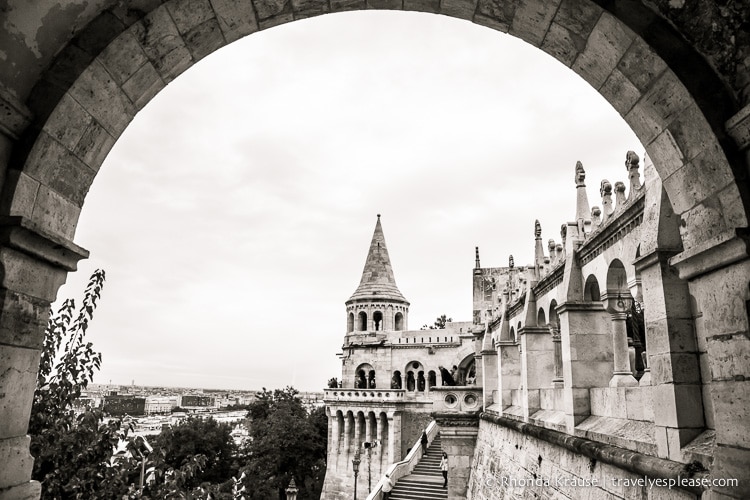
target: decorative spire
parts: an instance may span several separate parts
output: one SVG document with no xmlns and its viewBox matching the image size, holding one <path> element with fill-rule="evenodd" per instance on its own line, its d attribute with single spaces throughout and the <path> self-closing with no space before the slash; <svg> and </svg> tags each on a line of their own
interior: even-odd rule
<svg viewBox="0 0 750 500">
<path fill-rule="evenodd" d="M 407 302 L 397 287 L 394 276 L 380 220 L 380 213 L 378 217 L 359 286 L 349 300 L 364 299 L 389 299 Z"/>
<path fill-rule="evenodd" d="M 632 151 L 628 151 L 626 154 L 626 158 L 625 165 L 627 170 L 630 183 L 630 188 L 628 196 L 629 200 L 633 198 L 637 192 L 641 187 L 639 169 L 639 163 L 640 159 L 636 153 Z"/>
<path fill-rule="evenodd" d="M 611 197 L 612 191 L 612 184 L 607 180 L 605 179 L 601 181 L 600 194 L 602 198 L 602 220 L 603 222 L 607 220 L 613 212 L 612 201 Z"/>
<path fill-rule="evenodd" d="M 540 222 L 536 219 L 534 232 L 535 236 L 535 258 L 534 262 L 537 269 L 544 264 L 544 256 L 543 245 L 541 235 L 541 227 Z"/>
<path fill-rule="evenodd" d="M 510 255 L 509 258 L 509 268 L 512 269 L 514 268 L 514 260 L 513 255 Z"/>
<path fill-rule="evenodd" d="M 590 217 L 590 208 L 585 187 L 585 171 L 581 162 L 579 160 L 576 164 L 575 175 L 576 191 L 577 195 L 576 204 L 576 221 L 580 232 L 582 236 L 590 226 L 591 222 Z"/>
<path fill-rule="evenodd" d="M 479 246 L 475 247 L 475 269 L 477 269 L 481 268 L 480 261 L 479 252 L 479 248 L 477 247 Z"/>
<path fill-rule="evenodd" d="M 592 217 L 592 226 L 594 227 L 598 227 L 601 223 L 601 210 L 598 206 L 594 206 L 591 211 Z"/>
<path fill-rule="evenodd" d="M 625 193 L 626 187 L 623 182 L 619 181 L 615 183 L 615 193 L 616 205 L 615 210 L 621 210 L 624 206 L 626 202 Z"/>
</svg>

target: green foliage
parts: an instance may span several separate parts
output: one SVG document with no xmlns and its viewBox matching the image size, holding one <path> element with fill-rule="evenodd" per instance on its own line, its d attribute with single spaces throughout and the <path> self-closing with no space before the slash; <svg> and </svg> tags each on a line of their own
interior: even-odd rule
<svg viewBox="0 0 750 500">
<path fill-rule="evenodd" d="M 438 317 L 437 317 L 433 325 L 429 326 L 425 324 L 421 328 L 421 330 L 434 329 L 445 329 L 447 323 L 452 322 L 452 318 L 449 318 L 444 314 Z"/>
<path fill-rule="evenodd" d="M 155 442 L 155 451 L 161 453 L 164 457 L 165 463 L 171 467 L 177 469 L 190 462 L 191 458 L 197 455 L 204 455 L 207 459 L 201 471 L 194 474 L 190 481 L 186 481 L 186 486 L 191 488 L 196 487 L 204 482 L 215 483 L 222 483 L 228 481 L 236 472 L 236 468 L 233 464 L 235 452 L 235 445 L 231 435 L 232 428 L 229 424 L 217 422 L 214 418 L 203 419 L 196 417 L 189 417 L 173 427 L 163 430 Z"/>
<path fill-rule="evenodd" d="M 307 412 L 295 389 L 288 387 L 282 390 L 269 391 L 264 388 L 250 407 L 250 438 L 245 450 L 246 460 L 245 475 L 246 499 L 253 500 L 285 499 L 285 489 L 293 477 L 299 489 L 298 500 L 319 499 L 325 474 L 325 463 L 327 444 L 327 418 L 323 407 Z"/>
</svg>

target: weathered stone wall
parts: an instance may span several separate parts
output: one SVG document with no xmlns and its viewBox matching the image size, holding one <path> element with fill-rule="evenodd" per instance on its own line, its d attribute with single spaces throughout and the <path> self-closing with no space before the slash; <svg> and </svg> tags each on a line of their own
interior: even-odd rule
<svg viewBox="0 0 750 500">
<path fill-rule="evenodd" d="M 408 452 L 414 445 L 420 437 L 422 432 L 432 420 L 432 418 L 429 413 L 403 412 L 401 422 L 401 456 L 405 457 Z"/>
<path fill-rule="evenodd" d="M 695 499 L 696 496 L 682 490 L 659 487 L 637 486 L 634 481 L 643 480 L 643 476 L 597 461 L 547 442 L 496 424 L 481 420 L 467 495 L 467 500 L 491 500 L 512 498 L 587 499 L 653 499 L 682 500 Z M 632 482 L 626 485 L 625 480 Z"/>
</svg>

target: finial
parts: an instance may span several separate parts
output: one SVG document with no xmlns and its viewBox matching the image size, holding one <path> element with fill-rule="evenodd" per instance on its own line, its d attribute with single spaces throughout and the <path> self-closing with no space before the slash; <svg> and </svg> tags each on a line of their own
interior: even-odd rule
<svg viewBox="0 0 750 500">
<path fill-rule="evenodd" d="M 607 180 L 605 179 L 601 181 L 600 193 L 602 197 L 602 222 L 606 221 L 612 213 L 613 211 L 611 196 L 612 192 L 612 184 Z"/>
<path fill-rule="evenodd" d="M 377 214 L 378 221 L 381 217 L 381 214 Z"/>
<path fill-rule="evenodd" d="M 554 239 L 549 239 L 548 242 L 548 249 L 551 256 L 554 252 L 554 251 L 556 244 Z"/>
<path fill-rule="evenodd" d="M 509 268 L 514 268 L 514 259 L 512 255 L 510 255 L 509 258 Z"/>
<path fill-rule="evenodd" d="M 585 171 L 581 162 L 577 160 L 575 171 L 575 180 L 576 186 L 585 186 L 584 182 L 585 178 Z"/>
<path fill-rule="evenodd" d="M 563 243 L 566 239 L 567 233 L 567 226 L 566 224 L 562 224 L 561 226 L 561 230 L 560 232 Z"/>
<path fill-rule="evenodd" d="M 591 211 L 592 217 L 592 225 L 596 226 L 600 225 L 601 221 L 601 211 L 599 207 L 598 206 L 594 206 Z"/>
<path fill-rule="evenodd" d="M 640 159 L 636 153 L 632 151 L 627 151 L 625 165 L 629 175 L 630 185 L 629 198 L 631 198 L 635 195 L 635 191 L 641 188 L 639 169 L 639 163 Z"/>
<path fill-rule="evenodd" d="M 615 187 L 616 209 L 620 209 L 624 206 L 625 202 L 625 193 L 626 187 L 623 182 L 619 181 L 615 183 Z"/>
<path fill-rule="evenodd" d="M 478 246 L 476 247 L 475 248 L 475 268 L 478 269 L 481 267 L 480 264 L 479 250 Z"/>
<path fill-rule="evenodd" d="M 541 236 L 541 226 L 539 220 L 535 220 L 535 228 L 534 233 L 536 238 L 540 238 Z"/>
</svg>

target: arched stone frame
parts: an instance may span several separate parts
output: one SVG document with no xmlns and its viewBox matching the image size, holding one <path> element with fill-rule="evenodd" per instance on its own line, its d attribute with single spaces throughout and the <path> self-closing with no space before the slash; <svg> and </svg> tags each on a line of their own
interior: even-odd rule
<svg viewBox="0 0 750 500">
<path fill-rule="evenodd" d="M 598 280 L 594 274 L 590 274 L 586 279 L 584 286 L 583 300 L 587 302 L 597 302 L 601 300 L 601 291 Z"/>
<path fill-rule="evenodd" d="M 399 311 L 395 313 L 394 320 L 394 330 L 397 331 L 402 331 L 403 329 L 403 317 L 404 319 L 403 313 Z"/>
<path fill-rule="evenodd" d="M 399 370 L 395 370 L 397 371 L 394 371 L 391 379 L 391 389 L 396 389 L 398 390 L 403 389 L 403 380 L 401 372 Z"/>
<path fill-rule="evenodd" d="M 372 326 L 374 331 L 380 331 L 384 330 L 384 315 L 382 311 L 378 308 L 373 312 L 372 317 Z"/>
<path fill-rule="evenodd" d="M 354 453 L 358 452 L 356 451 L 362 452 L 362 445 L 365 440 L 366 424 L 366 418 L 364 413 L 362 410 L 358 410 L 355 416 L 354 445 L 355 445 L 352 451 Z"/>
<path fill-rule="evenodd" d="M 542 327 L 547 325 L 546 315 L 543 307 L 540 307 L 538 311 L 537 318 L 537 326 L 538 326 Z"/>
<path fill-rule="evenodd" d="M 368 317 L 367 312 L 361 310 L 358 314 L 358 331 L 368 331 Z"/>
<path fill-rule="evenodd" d="M 32 387 L 34 359 L 38 354 L 47 307 L 37 302 L 51 302 L 65 275 L 85 253 L 71 244 L 84 193 L 107 152 L 137 110 L 141 109 L 164 85 L 207 54 L 246 34 L 291 20 L 327 12 L 333 4 L 296 4 L 272 4 L 255 5 L 232 1 L 207 3 L 190 13 L 173 0 L 148 11 L 107 11 L 85 26 L 67 47 L 58 46 L 74 34 L 61 36 L 34 65 L 49 71 L 20 91 L 3 98 L 5 116 L 0 158 L 8 158 L 12 142 L 17 138 L 3 188 L 3 212 L 32 222 L 5 222 L 9 232 L 33 234 L 53 243 L 47 253 L 28 248 L 3 255 L 3 301 L 7 306 L 31 296 L 36 305 L 5 317 L 3 321 L 34 325 L 25 335 L 16 335 L 14 326 L 1 339 L 3 356 L 16 370 L 10 385 L 25 388 L 11 396 L 21 403 L 11 405 L 1 420 L 13 423 L 11 433 L 0 435 L 6 448 L 23 437 Z M 726 137 L 724 123 L 739 109 L 712 69 L 668 22 L 639 2 L 629 2 L 627 9 L 608 2 L 608 11 L 591 1 L 548 3 L 533 21 L 529 14 L 536 3 L 524 0 L 503 7 L 481 3 L 465 11 L 449 4 L 435 6 L 437 13 L 471 18 L 473 22 L 511 33 L 548 52 L 578 73 L 610 101 L 636 132 L 655 162 L 681 222 L 685 253 L 671 260 L 688 279 L 708 318 L 706 335 L 714 369 L 722 375 L 720 387 L 736 391 L 748 377 L 743 364 L 724 369 L 718 358 L 727 348 L 724 335 L 747 330 L 747 313 L 741 307 L 746 292 L 748 269 L 745 249 L 739 247 L 733 229 L 747 227 L 748 185 L 738 179 L 748 166 L 734 143 Z M 729 445 L 718 449 L 731 472 L 728 449 L 750 449 L 750 438 L 736 438 L 731 420 L 717 430 L 717 441 Z M 19 285 L 12 272 L 20 267 L 32 274 L 49 276 L 46 282 Z M 146 21 L 153 30 L 170 33 L 169 37 L 140 38 Z M 741 138 L 743 120 L 734 120 L 728 133 Z M 129 45 L 139 50 L 138 56 L 129 60 L 121 56 Z M 711 294 L 720 278 L 726 285 L 721 297 Z M 722 412 L 731 412 L 727 398 L 716 400 Z M 703 268 L 698 259 L 710 254 L 713 264 Z M 64 264 L 53 252 L 74 254 Z M 745 349 L 741 336 L 730 345 L 737 350 Z M 59 54 L 61 64 L 51 64 L 52 54 Z M 100 11 L 94 5 L 91 19 Z M 10 466 L 18 469 L 21 458 Z M 25 109 L 24 99 L 34 114 Z"/>
<path fill-rule="evenodd" d="M 353 312 L 349 312 L 347 318 L 347 333 L 350 333 L 354 331 L 354 329 L 355 317 Z"/>
<path fill-rule="evenodd" d="M 369 363 L 360 363 L 354 371 L 354 376 L 353 387 L 360 389 L 368 389 L 368 382 L 370 373 L 374 371 L 374 367 Z"/>
<path fill-rule="evenodd" d="M 335 412 L 336 426 L 336 433 L 335 437 L 337 445 L 336 448 L 340 448 L 344 442 L 344 413 L 340 409 Z"/>
</svg>

